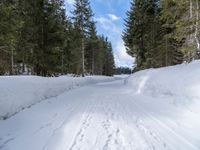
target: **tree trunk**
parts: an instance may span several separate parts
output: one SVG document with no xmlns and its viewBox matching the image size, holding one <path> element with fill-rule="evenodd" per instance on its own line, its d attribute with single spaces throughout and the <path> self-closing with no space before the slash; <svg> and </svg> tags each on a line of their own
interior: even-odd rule
<svg viewBox="0 0 200 150">
<path fill-rule="evenodd" d="M 192 0 L 190 0 L 190 15 L 189 13 L 190 17 L 190 21 L 192 21 L 193 17 L 193 4 Z M 191 24 L 190 29 L 192 33 L 193 28 L 193 24 Z M 192 37 L 192 36 L 191 34 L 190 37 L 190 41 Z"/>
<path fill-rule="evenodd" d="M 84 38 L 82 36 L 82 41 L 81 45 L 83 46 L 81 46 L 82 52 L 82 77 L 84 77 L 85 71 L 85 56 L 83 55 L 85 55 L 84 42 Z"/>
<path fill-rule="evenodd" d="M 13 54 L 14 56 L 13 48 L 11 48 L 11 70 L 10 74 L 13 75 L 14 73 L 14 58 Z"/>
<path fill-rule="evenodd" d="M 94 50 L 93 50 L 92 63 L 92 75 L 94 75 L 95 62 L 94 57 Z"/>
<path fill-rule="evenodd" d="M 199 4 L 198 0 L 196 0 L 196 20 L 195 33 L 195 38 L 197 46 L 197 50 L 199 51 L 200 49 L 200 45 L 198 35 L 199 21 Z"/>
<path fill-rule="evenodd" d="M 26 52 L 23 52 L 23 56 L 22 65 L 22 73 L 26 72 L 25 71 L 25 54 L 24 53 Z"/>
<path fill-rule="evenodd" d="M 166 37 L 166 39 L 165 43 L 166 41 L 165 46 L 166 46 L 165 49 L 165 66 L 168 66 L 168 39 Z"/>
<path fill-rule="evenodd" d="M 192 0 L 190 0 L 190 19 L 194 18 L 193 17 L 193 4 Z"/>
<path fill-rule="evenodd" d="M 62 61 L 61 59 L 62 63 L 61 61 L 62 65 L 61 67 L 63 68 L 61 68 L 62 76 L 64 73 L 64 55 L 62 51 L 62 59 L 61 57 Z"/>
</svg>

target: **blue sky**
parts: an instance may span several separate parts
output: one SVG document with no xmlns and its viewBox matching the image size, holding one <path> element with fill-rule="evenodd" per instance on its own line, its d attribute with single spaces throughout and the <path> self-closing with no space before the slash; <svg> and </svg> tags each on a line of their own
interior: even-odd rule
<svg viewBox="0 0 200 150">
<path fill-rule="evenodd" d="M 122 40 L 121 35 L 124 28 L 124 18 L 126 18 L 126 12 L 129 8 L 130 2 L 129 0 L 91 0 L 91 6 L 93 11 L 95 15 L 94 18 L 97 22 L 97 26 L 98 34 L 103 34 L 108 37 L 108 39 L 112 42 L 115 59 L 116 66 L 131 67 L 133 66 L 133 58 L 126 54 L 126 52 L 123 41 Z M 73 9 L 73 6 L 74 0 L 65 0 L 66 4 L 67 14 Z"/>
</svg>

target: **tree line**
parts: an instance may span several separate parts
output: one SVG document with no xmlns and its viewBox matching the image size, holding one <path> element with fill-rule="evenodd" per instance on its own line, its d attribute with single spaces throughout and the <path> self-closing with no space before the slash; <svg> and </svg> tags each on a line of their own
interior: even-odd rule
<svg viewBox="0 0 200 150">
<path fill-rule="evenodd" d="M 200 39 L 199 27 L 200 29 L 199 20 L 199 0 L 132 0 L 130 9 L 127 13 L 127 18 L 125 19 L 125 23 L 126 27 L 123 33 L 123 38 L 128 54 L 136 58 L 136 66 L 135 71 L 150 68 L 155 68 L 174 65 L 179 64 L 185 62 L 189 62 L 195 59 L 199 59 L 200 46 L 199 37 Z"/>
<path fill-rule="evenodd" d="M 44 76 L 48 76 L 71 73 L 72 74 L 85 76 L 85 74 L 100 75 L 106 75 L 111 76 L 114 72 L 114 60 L 111 42 L 109 42 L 107 37 L 97 34 L 96 23 L 93 18 L 94 15 L 91 8 L 89 0 L 75 0 L 74 9 L 72 13 L 72 17 L 67 17 L 64 2 L 64 0 L 35 0 L 31 1 L 25 0 L 1 0 L 0 3 L 0 74 L 28 74 Z"/>
<path fill-rule="evenodd" d="M 132 69 L 131 69 L 127 67 L 117 67 L 115 70 L 115 74 L 117 75 L 130 74 L 132 73 Z"/>
</svg>

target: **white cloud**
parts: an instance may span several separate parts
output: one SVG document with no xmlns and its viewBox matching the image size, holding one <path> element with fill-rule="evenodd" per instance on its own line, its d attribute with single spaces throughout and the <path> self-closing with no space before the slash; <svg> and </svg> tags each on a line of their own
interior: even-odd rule
<svg viewBox="0 0 200 150">
<path fill-rule="evenodd" d="M 95 18 L 95 19 L 104 30 L 107 31 L 108 34 L 119 34 L 117 35 L 121 34 L 122 31 L 121 28 L 120 28 L 115 24 L 112 22 L 114 21 L 109 18 L 105 17 L 98 17 L 100 18 Z"/>
<path fill-rule="evenodd" d="M 73 5 L 75 1 L 73 0 L 65 0 L 65 2 L 66 4 Z"/>
<path fill-rule="evenodd" d="M 120 19 L 121 18 L 113 14 L 108 14 L 109 18 L 114 21 L 115 21 Z"/>
<path fill-rule="evenodd" d="M 131 67 L 132 67 L 134 62 L 134 58 L 133 58 L 126 53 L 126 49 L 124 45 L 124 43 L 121 38 L 117 43 L 116 47 L 115 48 L 115 58 L 116 66 Z"/>
<path fill-rule="evenodd" d="M 64 3 L 65 3 L 66 13 L 67 16 L 70 16 L 70 11 L 74 10 L 73 9 L 73 6 L 75 1 L 73 0 L 65 0 Z"/>
<path fill-rule="evenodd" d="M 102 34 L 103 32 L 105 36 L 107 36 L 112 43 L 116 66 L 119 67 L 119 66 L 128 67 L 132 67 L 133 65 L 134 59 L 127 54 L 126 51 L 123 41 L 121 38 L 122 30 L 124 30 L 120 26 L 118 21 L 115 21 L 120 19 L 121 18 L 111 13 L 107 14 L 105 14 L 105 16 L 96 17 L 94 18 L 97 23 L 98 27 L 100 27 L 100 30 Z M 70 15 L 70 11 L 73 10 L 74 0 L 65 0 L 66 10 L 66 14 L 69 15 Z M 107 1 L 111 1 L 113 0 L 109 0 Z M 102 0 L 98 0 L 100 1 Z"/>
<path fill-rule="evenodd" d="M 122 31 L 122 29 L 118 26 L 116 22 L 108 17 L 104 17 L 102 16 L 100 17 L 95 19 L 103 30 L 104 30 L 105 34 L 108 36 L 111 41 L 113 45 L 113 49 L 115 58 L 115 62 L 117 67 L 121 66 L 126 67 L 132 67 L 134 62 L 134 59 L 126 53 L 126 49 L 125 48 L 124 43 L 121 37 Z"/>
</svg>

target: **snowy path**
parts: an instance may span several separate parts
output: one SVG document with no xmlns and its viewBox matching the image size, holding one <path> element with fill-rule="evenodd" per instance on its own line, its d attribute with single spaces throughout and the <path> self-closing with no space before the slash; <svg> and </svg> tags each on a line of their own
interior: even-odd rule
<svg viewBox="0 0 200 150">
<path fill-rule="evenodd" d="M 73 90 L 48 100 L 42 102 L 34 106 L 19 113 L 13 117 L 5 121 L 0 121 L 0 149 L 3 150 L 200 150 L 200 140 L 199 135 L 195 135 L 192 133 L 200 131 L 200 121 L 198 121 L 194 124 L 191 123 L 182 116 L 186 114 L 191 116 L 195 119 L 200 120 L 199 116 L 188 109 L 183 112 L 182 108 L 165 104 L 165 102 L 156 103 L 153 99 L 149 99 L 144 96 L 134 96 L 128 88 L 124 85 L 122 80 L 108 83 L 102 83 Z"/>
</svg>

